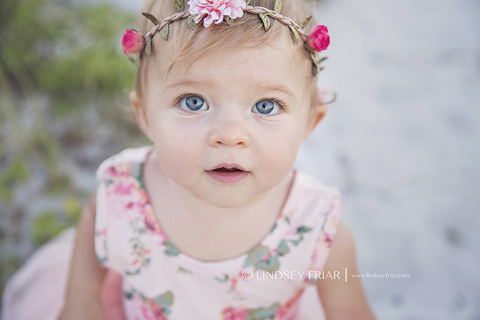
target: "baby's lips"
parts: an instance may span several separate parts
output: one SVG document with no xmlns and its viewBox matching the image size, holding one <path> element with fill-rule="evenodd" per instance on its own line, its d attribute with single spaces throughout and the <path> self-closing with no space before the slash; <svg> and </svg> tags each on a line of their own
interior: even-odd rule
<svg viewBox="0 0 480 320">
<path fill-rule="evenodd" d="M 235 169 L 243 171 L 246 171 L 243 167 L 235 163 L 221 163 L 209 170 L 212 171 L 218 169 L 224 168 L 227 169 Z"/>
</svg>

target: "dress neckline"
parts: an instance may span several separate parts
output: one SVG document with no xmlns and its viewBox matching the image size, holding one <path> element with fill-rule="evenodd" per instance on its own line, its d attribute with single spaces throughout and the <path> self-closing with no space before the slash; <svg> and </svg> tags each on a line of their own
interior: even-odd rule
<svg viewBox="0 0 480 320">
<path fill-rule="evenodd" d="M 269 232 L 262 237 L 252 248 L 234 257 L 220 260 L 212 260 L 206 261 L 195 258 L 175 248 L 178 252 L 177 259 L 181 260 L 183 264 L 187 264 L 193 267 L 215 272 L 216 268 L 223 268 L 230 266 L 238 267 L 239 263 L 243 265 L 243 263 L 249 253 L 261 246 L 267 246 L 271 250 L 276 248 L 272 248 L 272 243 L 277 245 L 280 240 L 279 233 L 284 228 L 279 228 L 288 210 L 292 208 L 294 195 L 292 195 L 296 192 L 298 181 L 298 170 L 293 168 L 293 176 L 288 189 L 286 196 L 274 222 Z M 168 242 L 170 246 L 174 245 L 166 235 L 155 213 L 155 209 L 152 204 L 148 190 L 147 190 L 144 178 L 144 170 L 145 164 L 149 156 L 154 149 L 154 144 L 151 147 L 147 148 L 139 167 L 138 174 L 135 178 L 140 182 L 139 187 L 145 192 L 144 205 L 150 205 L 152 212 L 152 218 L 157 230 L 164 235 L 165 239 L 162 245 Z"/>
</svg>

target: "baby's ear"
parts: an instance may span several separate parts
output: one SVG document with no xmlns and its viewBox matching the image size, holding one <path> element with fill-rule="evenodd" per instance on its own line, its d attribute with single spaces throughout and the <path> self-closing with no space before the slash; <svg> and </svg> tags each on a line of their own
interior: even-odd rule
<svg viewBox="0 0 480 320">
<path fill-rule="evenodd" d="M 135 114 L 136 120 L 140 128 L 148 138 L 152 141 L 153 141 L 147 115 L 146 108 L 143 102 L 143 98 L 142 100 L 138 95 L 136 91 L 131 91 L 129 95 L 129 99 L 132 105 Z"/>
<path fill-rule="evenodd" d="M 315 105 L 311 106 L 312 109 L 309 115 L 309 120 L 306 132 L 303 141 L 304 141 L 308 138 L 315 128 L 320 122 L 328 111 L 327 105 L 324 98 L 325 96 L 325 89 L 318 87 L 317 90 L 317 101 Z"/>
</svg>

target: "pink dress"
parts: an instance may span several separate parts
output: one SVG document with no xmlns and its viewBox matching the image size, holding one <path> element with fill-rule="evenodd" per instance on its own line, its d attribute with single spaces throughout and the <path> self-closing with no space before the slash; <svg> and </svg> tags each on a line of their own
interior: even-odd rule
<svg viewBox="0 0 480 320">
<path fill-rule="evenodd" d="M 100 264 L 123 275 L 123 296 L 126 319 L 209 319 L 248 320 L 273 319 L 325 319 L 314 283 L 321 280 L 321 273 L 340 219 L 343 203 L 337 190 L 296 169 L 287 199 L 271 230 L 255 248 L 235 258 L 212 262 L 206 262 L 195 259 L 179 251 L 165 235 L 154 213 L 144 184 L 142 171 L 145 160 L 153 146 L 126 149 L 102 162 L 97 171 L 97 209 L 95 233 L 95 250 Z M 19 303 L 28 308 L 26 302 L 13 302 L 6 296 L 3 303 Z M 10 295 L 16 286 L 11 284 L 6 294 Z M 10 317 L 7 319 L 27 319 L 18 317 Z"/>
</svg>

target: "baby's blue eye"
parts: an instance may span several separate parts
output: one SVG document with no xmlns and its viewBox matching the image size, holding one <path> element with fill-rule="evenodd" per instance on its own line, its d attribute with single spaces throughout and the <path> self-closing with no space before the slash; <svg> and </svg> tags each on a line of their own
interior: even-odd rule
<svg viewBox="0 0 480 320">
<path fill-rule="evenodd" d="M 261 101 L 260 101 L 253 107 L 252 112 L 257 113 L 265 114 L 269 114 L 269 115 L 278 113 L 280 111 L 280 107 L 274 102 L 271 100 L 263 100 Z"/>
<path fill-rule="evenodd" d="M 201 97 L 197 96 L 190 96 L 181 100 L 180 103 L 181 108 L 186 109 L 184 110 L 190 111 L 207 110 L 208 106 L 206 102 Z"/>
</svg>

